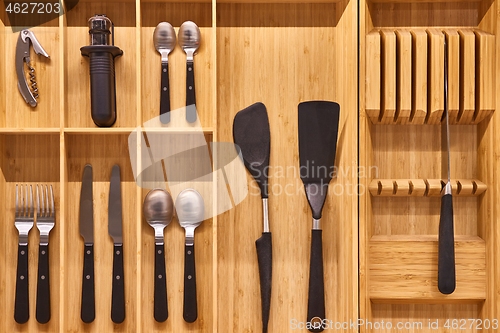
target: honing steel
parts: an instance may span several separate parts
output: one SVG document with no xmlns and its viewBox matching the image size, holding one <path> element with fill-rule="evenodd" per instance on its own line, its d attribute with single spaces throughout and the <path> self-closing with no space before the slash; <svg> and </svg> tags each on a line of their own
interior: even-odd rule
<svg viewBox="0 0 500 333">
<path fill-rule="evenodd" d="M 173 216 L 174 206 L 171 195 L 166 191 L 162 189 L 152 189 L 146 196 L 143 205 L 143 213 L 146 220 L 149 225 L 154 228 L 155 234 L 155 266 L 154 270 L 155 274 L 154 289 L 154 317 L 157 322 L 164 322 L 168 317 L 167 293 L 166 286 L 166 272 L 164 250 L 164 228 L 169 225 Z"/>
<path fill-rule="evenodd" d="M 55 224 L 55 208 L 53 188 L 46 185 L 37 185 L 36 188 L 37 207 L 36 214 L 36 225 L 40 233 L 39 253 L 38 262 L 38 273 L 36 307 L 36 318 L 39 323 L 46 323 L 50 320 L 51 314 L 49 267 L 49 234 Z"/>
<path fill-rule="evenodd" d="M 438 250 L 438 288 L 441 293 L 446 294 L 452 294 L 456 286 L 455 266 L 454 243 L 454 231 L 452 193 L 450 177 L 450 134 L 449 121 L 448 98 L 448 48 L 445 34 L 444 63 L 444 112 L 442 122 L 442 151 L 443 159 L 442 163 L 443 169 L 443 174 L 447 182 L 442 191 L 439 231 Z"/>
<path fill-rule="evenodd" d="M 324 286 L 322 244 L 322 232 L 320 222 L 322 215 L 322 209 L 327 196 L 328 188 L 333 172 L 339 121 L 340 105 L 334 102 L 324 101 L 309 101 L 298 104 L 298 123 L 299 145 L 300 175 L 305 188 L 306 196 L 312 212 L 313 222 L 311 245 L 308 308 L 307 321 L 311 327 L 310 332 L 320 332 L 324 330 L 325 309 Z"/>
<path fill-rule="evenodd" d="M 187 122 L 192 123 L 196 121 L 197 117 L 194 72 L 194 56 L 200 44 L 201 38 L 201 34 L 197 25 L 191 21 L 186 21 L 180 26 L 178 34 L 179 44 L 186 54 L 187 58 L 186 91 L 186 118 Z"/>
<path fill-rule="evenodd" d="M 105 15 L 96 15 L 88 20 L 89 29 L 90 45 L 81 47 L 81 55 L 89 57 L 90 63 L 91 115 L 92 119 L 97 126 L 102 127 L 110 127 L 116 122 L 116 99 L 114 59 L 123 54 L 122 50 L 114 45 L 114 26 L 111 20 Z"/>
<path fill-rule="evenodd" d="M 204 218 L 204 202 L 200 193 L 193 189 L 185 189 L 178 194 L 175 203 L 175 208 L 180 226 L 185 229 L 185 254 L 184 277 L 184 289 L 183 312 L 183 317 L 186 322 L 193 323 L 197 318 L 197 303 L 196 280 L 195 260 L 194 241 L 194 234 L 195 230 L 202 222 Z"/>
<path fill-rule="evenodd" d="M 169 53 L 175 48 L 176 40 L 176 36 L 175 31 L 171 24 L 167 22 L 160 22 L 154 30 L 153 39 L 154 45 L 156 49 L 161 55 L 161 66 L 162 70 L 161 75 L 160 109 L 160 121 L 165 124 L 170 122 L 170 95 L 169 80 L 168 57 Z"/>
<path fill-rule="evenodd" d="M 79 219 L 80 227 L 80 233 L 84 240 L 84 261 L 82 283 L 81 314 L 81 320 L 86 323 L 94 322 L 95 317 L 95 297 L 94 274 L 94 254 L 93 215 L 93 177 L 92 166 L 86 163 L 83 173 L 81 190 Z"/>
<path fill-rule="evenodd" d="M 263 103 L 258 102 L 238 112 L 234 118 L 233 127 L 233 138 L 235 143 L 240 148 L 245 166 L 257 183 L 260 189 L 263 209 L 263 231 L 262 235 L 256 242 L 261 292 L 262 314 L 262 329 L 264 333 L 267 332 L 270 312 L 271 290 L 272 282 L 272 241 L 268 217 L 268 171 L 270 156 L 270 129 L 267 111 Z"/>
<path fill-rule="evenodd" d="M 21 324 L 27 322 L 29 318 L 29 295 L 28 272 L 28 236 L 29 232 L 33 226 L 34 220 L 34 209 L 32 187 L 31 185 L 20 185 L 16 184 L 15 203 L 15 226 L 19 233 L 18 250 L 18 257 L 16 277 L 15 303 L 14 308 L 14 318 L 16 322 Z"/>
<path fill-rule="evenodd" d="M 112 292 L 111 318 L 114 323 L 122 323 L 125 318 L 125 304 L 124 281 L 123 250 L 122 225 L 122 211 L 121 190 L 120 165 L 114 165 L 111 173 L 109 197 L 108 212 L 108 232 L 114 242 L 113 259 Z"/>
</svg>

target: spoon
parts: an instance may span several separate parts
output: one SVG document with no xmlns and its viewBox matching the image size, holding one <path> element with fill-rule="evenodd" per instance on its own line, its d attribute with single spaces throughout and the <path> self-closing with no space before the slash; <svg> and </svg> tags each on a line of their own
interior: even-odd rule
<svg viewBox="0 0 500 333">
<path fill-rule="evenodd" d="M 160 22 L 154 30 L 153 39 L 154 45 L 156 49 L 161 55 L 161 66 L 162 70 L 161 77 L 160 111 L 160 121 L 165 124 L 170 122 L 170 102 L 169 83 L 168 60 L 168 54 L 174 49 L 176 42 L 176 37 L 174 29 L 170 23 L 166 22 Z"/>
<path fill-rule="evenodd" d="M 169 193 L 162 189 L 154 189 L 149 191 L 144 200 L 143 209 L 144 216 L 149 225 L 155 229 L 155 271 L 154 294 L 154 317 L 157 322 L 164 322 L 168 317 L 168 313 L 166 285 L 166 274 L 164 250 L 164 229 L 171 221 L 174 210 L 172 197 Z"/>
<path fill-rule="evenodd" d="M 184 189 L 178 196 L 175 203 L 178 218 L 180 226 L 185 229 L 185 256 L 184 279 L 184 294 L 183 317 L 186 322 L 193 323 L 197 318 L 197 308 L 196 285 L 195 265 L 194 242 L 194 234 L 195 228 L 201 224 L 204 218 L 204 202 L 200 193 L 193 189 Z"/>
<path fill-rule="evenodd" d="M 178 34 L 179 44 L 186 54 L 187 58 L 186 92 L 186 120 L 190 123 L 195 122 L 197 117 L 196 110 L 195 84 L 194 77 L 194 55 L 199 47 L 201 38 L 201 34 L 197 25 L 191 21 L 185 21 L 180 27 Z"/>
</svg>

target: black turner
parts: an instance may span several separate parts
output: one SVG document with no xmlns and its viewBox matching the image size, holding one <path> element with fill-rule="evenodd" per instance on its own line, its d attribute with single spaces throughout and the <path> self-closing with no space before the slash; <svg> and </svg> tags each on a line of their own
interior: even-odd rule
<svg viewBox="0 0 500 333">
<path fill-rule="evenodd" d="M 262 235 L 256 242 L 256 246 L 258 259 L 261 293 L 262 311 L 262 320 L 263 332 L 267 333 L 270 310 L 272 271 L 272 243 L 271 234 L 269 230 L 268 211 L 268 172 L 270 149 L 270 129 L 267 111 L 265 105 L 259 102 L 251 105 L 237 113 L 234 119 L 233 126 L 233 135 L 234 141 L 240 148 L 245 166 L 257 183 L 260 189 L 263 206 L 263 217 L 264 229 Z"/>
<path fill-rule="evenodd" d="M 323 207 L 327 194 L 328 186 L 333 174 L 337 140 L 340 106 L 336 102 L 320 101 L 309 101 L 298 104 L 298 124 L 299 144 L 300 176 L 304 185 L 308 202 L 312 211 L 313 223 L 311 243 L 310 268 L 307 321 L 310 332 L 320 332 L 324 330 L 325 308 L 324 283 L 322 249 L 322 233 L 320 222 Z"/>
</svg>

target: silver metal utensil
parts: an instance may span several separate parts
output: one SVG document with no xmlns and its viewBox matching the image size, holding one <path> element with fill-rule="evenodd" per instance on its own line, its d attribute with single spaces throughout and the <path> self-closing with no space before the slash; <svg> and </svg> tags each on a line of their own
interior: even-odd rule
<svg viewBox="0 0 500 333">
<path fill-rule="evenodd" d="M 185 229 L 185 255 L 184 278 L 184 298 L 183 317 L 186 322 L 194 322 L 197 318 L 197 304 L 196 281 L 195 263 L 194 240 L 194 231 L 202 222 L 204 218 L 204 202 L 200 193 L 193 189 L 186 189 L 179 193 L 175 203 L 176 210 L 180 226 Z"/>
<path fill-rule="evenodd" d="M 55 224 L 55 208 L 53 188 L 46 185 L 36 185 L 36 200 L 37 204 L 36 215 L 36 226 L 40 233 L 40 237 L 38 267 L 37 296 L 36 301 L 36 318 L 39 323 L 46 323 L 50 320 L 51 314 L 49 267 L 49 234 Z"/>
<path fill-rule="evenodd" d="M 153 35 L 153 40 L 155 48 L 161 55 L 161 66 L 162 70 L 161 75 L 160 110 L 160 121 L 165 124 L 170 122 L 170 96 L 169 81 L 168 58 L 169 53 L 175 48 L 176 40 L 175 30 L 169 22 L 160 22 L 155 29 Z"/>
<path fill-rule="evenodd" d="M 170 224 L 174 211 L 173 201 L 171 195 L 166 191 L 162 189 L 154 189 L 149 191 L 144 200 L 143 207 L 143 213 L 147 223 L 155 230 L 155 271 L 154 294 L 154 317 L 156 321 L 161 322 L 165 321 L 168 317 L 167 293 L 166 288 L 166 272 L 164 250 L 164 228 Z"/>
<path fill-rule="evenodd" d="M 200 30 L 194 22 L 190 21 L 185 21 L 180 27 L 178 34 L 179 44 L 186 54 L 187 65 L 186 84 L 186 120 L 190 123 L 195 122 L 197 118 L 194 75 L 194 56 L 199 47 L 201 39 L 201 35 Z"/>
<path fill-rule="evenodd" d="M 16 286 L 15 301 L 14 318 L 17 323 L 26 323 L 29 318 L 29 297 L 28 274 L 28 235 L 34 223 L 34 210 L 32 185 L 16 185 L 15 202 L 15 226 L 19 232 L 18 253 L 18 258 L 16 278 Z"/>
</svg>

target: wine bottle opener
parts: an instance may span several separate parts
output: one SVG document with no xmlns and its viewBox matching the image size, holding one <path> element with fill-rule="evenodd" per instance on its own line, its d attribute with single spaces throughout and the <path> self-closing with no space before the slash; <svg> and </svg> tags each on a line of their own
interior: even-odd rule
<svg viewBox="0 0 500 333">
<path fill-rule="evenodd" d="M 96 15 L 88 20 L 89 27 L 90 45 L 80 48 L 82 56 L 87 56 L 90 60 L 90 78 L 91 100 L 91 117 L 95 124 L 100 127 L 110 127 L 116 122 L 116 98 L 115 81 L 114 58 L 123 54 L 122 50 L 114 45 L 114 26 L 111 20 L 105 15 Z"/>
<path fill-rule="evenodd" d="M 49 56 L 38 41 L 33 32 L 27 29 L 25 29 L 20 32 L 16 47 L 16 70 L 18 81 L 18 88 L 25 101 L 32 107 L 37 107 L 37 98 L 39 97 L 37 84 L 36 80 L 35 69 L 31 64 L 30 59 L 30 45 L 32 45 L 35 53 L 49 58 Z M 25 74 L 24 64 L 27 65 L 30 83 L 28 84 L 27 78 Z"/>
</svg>

